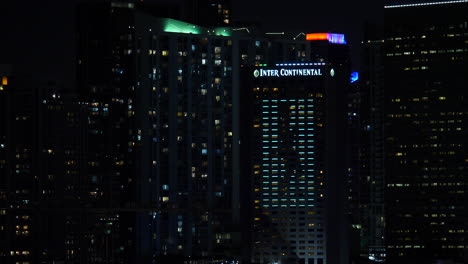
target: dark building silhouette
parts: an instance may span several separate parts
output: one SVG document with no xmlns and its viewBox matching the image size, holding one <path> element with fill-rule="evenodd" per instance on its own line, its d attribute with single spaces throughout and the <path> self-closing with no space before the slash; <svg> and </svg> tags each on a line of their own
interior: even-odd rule
<svg viewBox="0 0 468 264">
<path fill-rule="evenodd" d="M 0 89 L 0 120 L 3 120 L 0 123 L 0 175 L 7 175 L 7 173 L 10 169 L 9 164 L 7 164 L 8 157 L 7 142 L 9 135 L 9 131 L 8 127 L 10 118 L 9 117 L 10 108 L 9 103 L 9 96 L 7 92 L 10 86 L 9 78 L 11 78 L 11 65 L 0 65 L 0 76 L 1 80 Z M 6 176 L 2 176 L 0 179 L 0 248 L 4 249 L 0 253 L 0 259 L 5 260 L 8 254 L 7 250 L 9 243 L 9 235 L 7 229 L 7 224 L 9 224 L 9 219 L 7 212 L 8 202 L 9 182 Z"/>
<path fill-rule="evenodd" d="M 383 48 L 384 44 L 383 37 L 374 26 L 366 25 L 366 38 L 362 43 L 363 54 L 361 71 L 351 86 L 350 93 L 348 119 L 351 135 L 351 155 L 352 159 L 350 165 L 350 190 L 349 194 L 350 204 L 350 215 L 352 227 L 350 242 L 352 249 L 352 260 L 356 263 L 381 262 L 385 260 L 385 243 L 384 192 L 385 188 L 384 175 L 384 158 L 383 115 L 384 89 Z"/>
<path fill-rule="evenodd" d="M 466 236 L 467 228 L 466 186 L 467 182 L 467 97 L 467 58 L 468 26 L 467 22 L 468 4 L 464 1 L 448 1 L 450 2 L 391 5 L 385 7 L 385 57 L 384 61 L 385 73 L 385 129 L 386 237 L 388 263 L 432 263 L 445 260 L 466 263 L 468 259 Z"/>
</svg>

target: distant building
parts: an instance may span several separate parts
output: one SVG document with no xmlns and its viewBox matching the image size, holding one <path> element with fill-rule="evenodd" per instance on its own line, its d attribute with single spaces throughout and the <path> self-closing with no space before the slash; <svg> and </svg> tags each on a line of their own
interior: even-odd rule
<svg viewBox="0 0 468 264">
<path fill-rule="evenodd" d="M 466 75 L 468 67 L 467 57 L 468 29 L 467 19 L 468 5 L 466 1 L 447 1 L 426 3 L 393 5 L 385 6 L 385 106 L 385 136 L 386 230 L 388 263 L 437 263 L 441 261 L 468 262 L 468 250 L 466 238 L 467 222 L 467 149 L 468 96 Z"/>
<path fill-rule="evenodd" d="M 8 214 L 7 213 L 9 184 L 6 175 L 10 169 L 7 163 L 8 156 L 7 145 L 7 135 L 9 138 L 9 130 L 8 130 L 10 118 L 9 117 L 9 96 L 7 92 L 10 88 L 11 66 L 7 65 L 0 65 L 0 117 L 1 122 L 0 123 L 0 174 L 5 176 L 0 177 L 0 248 L 3 248 L 0 252 L 0 260 L 5 260 L 9 253 L 7 250 L 9 242 L 9 235 L 7 231 L 7 224 L 9 224 Z"/>
<path fill-rule="evenodd" d="M 232 17 L 231 0 L 184 0 L 182 7 L 183 16 L 182 20 L 195 24 L 203 26 L 211 27 L 216 26 L 228 26 L 232 24 Z"/>
<path fill-rule="evenodd" d="M 79 149 L 81 139 L 79 131 L 80 124 L 79 113 L 72 102 L 61 94 L 62 88 L 54 83 L 39 81 L 9 73 L 0 72 L 2 80 L 0 91 L 1 108 L 0 145 L 0 168 L 1 172 L 0 193 L 0 263 L 48 263 L 70 259 L 66 252 L 74 252 L 73 244 L 68 244 L 76 227 L 70 226 L 76 219 L 76 197 L 80 197 L 80 191 L 77 187 L 80 180 L 79 160 L 82 154 Z"/>
</svg>

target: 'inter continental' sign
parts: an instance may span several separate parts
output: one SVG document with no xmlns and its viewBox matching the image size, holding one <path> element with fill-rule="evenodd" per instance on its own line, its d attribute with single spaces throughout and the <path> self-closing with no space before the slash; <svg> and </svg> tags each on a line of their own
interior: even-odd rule
<svg viewBox="0 0 468 264">
<path fill-rule="evenodd" d="M 307 69 L 292 69 L 282 68 L 280 69 L 258 69 L 254 70 L 253 74 L 255 78 L 262 77 L 279 77 L 298 76 L 322 76 L 322 69 L 313 68 Z"/>
</svg>

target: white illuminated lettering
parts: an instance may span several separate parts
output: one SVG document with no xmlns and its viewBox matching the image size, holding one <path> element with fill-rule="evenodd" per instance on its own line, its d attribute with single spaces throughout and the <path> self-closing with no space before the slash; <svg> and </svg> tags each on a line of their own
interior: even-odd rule
<svg viewBox="0 0 468 264">
<path fill-rule="evenodd" d="M 322 76 L 322 72 L 321 69 L 292 69 L 283 68 L 279 69 L 260 69 L 255 71 L 253 76 L 258 77 L 276 77 L 297 76 Z"/>
</svg>

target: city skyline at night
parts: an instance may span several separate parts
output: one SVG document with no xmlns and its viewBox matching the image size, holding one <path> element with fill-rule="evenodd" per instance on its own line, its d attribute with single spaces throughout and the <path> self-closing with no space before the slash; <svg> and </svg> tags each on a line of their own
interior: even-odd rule
<svg viewBox="0 0 468 264">
<path fill-rule="evenodd" d="M 212 0 L 60 0 L 33 2 L 8 1 L 2 5 L 0 55 L 0 264 L 102 263 L 187 264 L 340 264 L 403 263 L 460 264 L 468 262 L 467 191 L 468 148 L 466 144 L 468 115 L 468 1 L 330 1 L 308 2 L 293 0 L 287 2 Z"/>
</svg>

